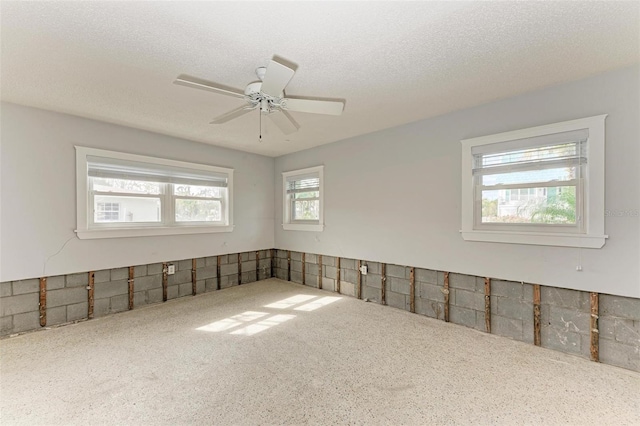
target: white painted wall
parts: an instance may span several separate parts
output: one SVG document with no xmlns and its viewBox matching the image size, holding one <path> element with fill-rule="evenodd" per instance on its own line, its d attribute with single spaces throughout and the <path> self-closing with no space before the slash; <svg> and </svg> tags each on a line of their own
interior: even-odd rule
<svg viewBox="0 0 640 426">
<path fill-rule="evenodd" d="M 0 181 L 1 209 L 0 280 L 4 281 L 77 272 L 270 248 L 274 247 L 273 159 L 110 124 L 52 112 L 3 103 L 0 117 L 1 157 Z M 234 232 L 228 233 L 91 240 L 76 239 L 75 145 L 79 145 L 234 168 Z"/>
<path fill-rule="evenodd" d="M 614 211 L 639 211 L 640 207 L 640 69 L 636 66 L 613 72 L 379 132 L 354 138 L 277 158 L 275 166 L 275 194 L 276 222 L 282 219 L 281 172 L 325 164 L 325 230 L 320 233 L 282 230 L 282 225 L 276 224 L 275 243 L 277 248 L 391 263 L 634 297 L 640 297 L 640 216 L 608 217 L 606 223 L 607 243 L 601 250 L 472 242 L 465 242 L 460 235 L 461 139 L 609 113 L 606 123 L 606 209 Z M 424 93 L 425 102 L 429 102 L 429 95 Z M 582 264 L 582 272 L 575 271 Z"/>
</svg>

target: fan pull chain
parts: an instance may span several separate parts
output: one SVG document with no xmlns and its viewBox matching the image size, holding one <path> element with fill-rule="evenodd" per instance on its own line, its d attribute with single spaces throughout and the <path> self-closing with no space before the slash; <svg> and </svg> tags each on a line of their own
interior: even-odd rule
<svg viewBox="0 0 640 426">
<path fill-rule="evenodd" d="M 262 112 L 263 111 L 259 110 L 259 143 L 263 142 L 262 141 L 262 133 L 261 135 L 262 128 L 261 124 Z"/>
</svg>

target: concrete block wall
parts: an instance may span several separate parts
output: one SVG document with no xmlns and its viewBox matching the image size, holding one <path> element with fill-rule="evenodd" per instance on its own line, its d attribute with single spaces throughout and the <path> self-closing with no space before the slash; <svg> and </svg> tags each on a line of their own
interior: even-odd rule
<svg viewBox="0 0 640 426">
<path fill-rule="evenodd" d="M 552 287 L 540 286 L 540 324 L 540 346 L 590 359 L 590 322 L 591 314 L 590 293 Z M 599 327 L 600 362 L 640 372 L 640 299 L 630 298 L 600 294 Z M 534 344 L 534 284 L 490 279 L 490 333 L 527 343 Z M 384 284 L 386 305 L 410 312 L 411 300 L 410 266 L 386 264 L 386 280 L 382 274 L 382 263 L 361 260 L 361 264 L 368 267 L 367 275 L 361 275 L 361 298 L 371 302 L 382 303 L 382 288 Z M 485 277 L 449 273 L 449 322 L 486 332 L 485 311 Z M 440 320 L 445 320 L 445 272 L 418 268 L 414 268 L 414 300 L 416 313 Z M 356 297 L 358 284 L 358 260 L 322 255 L 322 290 L 337 291 L 336 276 L 340 275 L 340 294 Z M 306 253 L 305 258 L 305 285 L 317 287 L 318 255 Z M 291 281 L 302 284 L 302 253 L 291 251 Z M 274 273 L 276 277 L 286 280 L 288 271 L 287 250 L 276 250 L 277 267 Z"/>
<path fill-rule="evenodd" d="M 89 308 L 89 271 L 61 276 L 46 277 L 46 327 L 87 319 Z M 26 280 L 0 283 L 0 336 L 40 329 L 39 295 L 40 279 Z M 94 271 L 94 317 L 99 317 L 129 310 L 129 266 L 105 270 Z M 239 271 L 241 267 L 241 284 L 271 278 L 271 250 L 261 250 L 238 254 L 220 255 L 220 274 L 219 287 L 223 289 L 240 284 Z M 163 263 L 133 266 L 133 308 L 163 302 Z M 175 265 L 175 274 L 167 275 L 167 300 L 193 295 L 193 284 L 192 279 L 193 259 L 185 259 L 166 263 Z M 196 283 L 196 295 L 218 289 L 218 256 L 199 258 L 195 259 Z"/>
</svg>

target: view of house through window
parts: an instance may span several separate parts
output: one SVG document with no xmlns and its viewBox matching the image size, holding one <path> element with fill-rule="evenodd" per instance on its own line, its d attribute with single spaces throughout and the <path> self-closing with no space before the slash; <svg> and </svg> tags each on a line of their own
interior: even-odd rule
<svg viewBox="0 0 640 426">
<path fill-rule="evenodd" d="M 291 198 L 292 208 L 292 220 L 319 220 L 320 197 L 319 180 L 317 177 L 298 180 L 288 181 L 288 192 Z"/>
</svg>

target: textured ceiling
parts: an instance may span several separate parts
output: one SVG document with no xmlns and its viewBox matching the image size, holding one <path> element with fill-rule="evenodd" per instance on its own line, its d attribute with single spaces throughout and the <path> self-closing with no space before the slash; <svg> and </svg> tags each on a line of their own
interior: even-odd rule
<svg viewBox="0 0 640 426">
<path fill-rule="evenodd" d="M 1 100 L 102 120 L 231 148 L 275 156 L 414 121 L 640 62 L 640 2 L 187 2 L 1 2 Z M 287 89 L 288 95 L 346 99 L 345 112 L 339 117 L 292 113 L 302 129 L 286 137 L 268 120 L 263 121 L 263 142 L 258 143 L 258 111 L 222 125 L 208 125 L 211 118 L 242 105 L 242 100 L 171 84 L 181 72 L 241 89 L 255 79 L 254 68 L 265 65 L 274 53 L 298 65 L 297 72 Z"/>
</svg>

